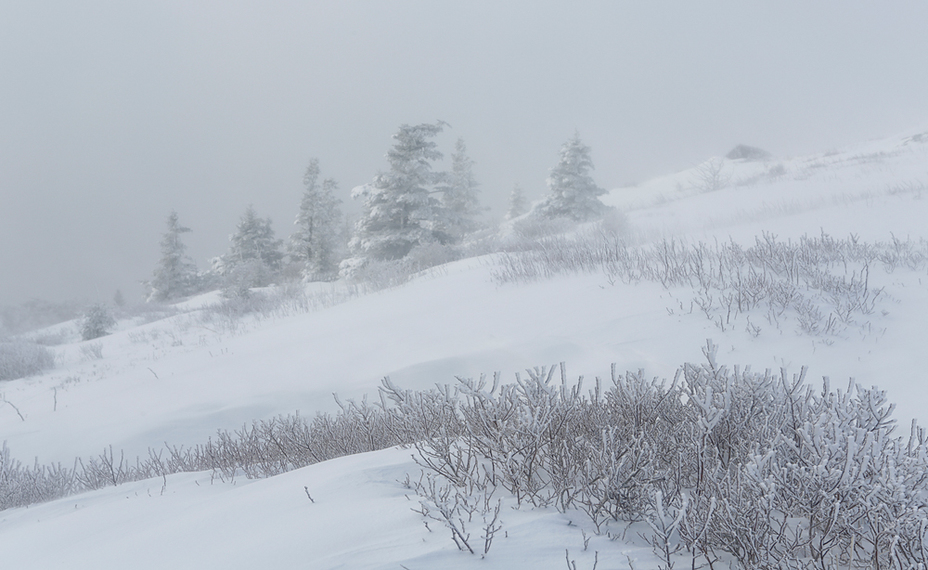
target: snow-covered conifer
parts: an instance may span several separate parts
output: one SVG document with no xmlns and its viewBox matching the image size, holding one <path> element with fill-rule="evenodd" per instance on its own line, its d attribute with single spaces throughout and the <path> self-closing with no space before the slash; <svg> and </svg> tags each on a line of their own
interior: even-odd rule
<svg viewBox="0 0 928 570">
<path fill-rule="evenodd" d="M 363 212 L 355 227 L 355 233 L 348 246 L 355 257 L 348 265 L 355 266 L 365 260 L 387 260 L 403 258 L 414 246 L 435 241 L 445 241 L 435 220 L 438 200 L 431 195 L 445 180 L 445 173 L 432 170 L 433 162 L 443 158 L 436 145 L 431 139 L 443 130 L 444 123 L 439 122 L 435 124 L 403 125 L 393 137 L 396 141 L 388 153 L 389 171 L 376 176 L 372 183 L 356 188 L 352 193 L 353 198 L 364 200 Z"/>
<path fill-rule="evenodd" d="M 448 177 L 447 184 L 443 189 L 441 200 L 441 215 L 439 223 L 443 232 L 454 242 L 459 242 L 463 236 L 474 231 L 478 228 L 477 217 L 482 211 L 478 200 L 479 185 L 473 173 L 473 161 L 467 154 L 464 140 L 460 138 L 456 141 L 455 150 L 451 155 L 452 167 Z"/>
<path fill-rule="evenodd" d="M 152 280 L 148 283 L 149 291 L 148 300 L 161 302 L 173 300 L 193 293 L 196 289 L 197 274 L 195 264 L 185 253 L 187 247 L 180 241 L 180 234 L 190 232 L 189 228 L 180 225 L 176 211 L 172 210 L 167 219 L 167 230 L 164 234 L 160 243 L 161 253 L 161 258 L 153 274 Z"/>
<path fill-rule="evenodd" d="M 602 215 L 608 208 L 597 198 L 605 193 L 604 189 L 596 185 L 588 171 L 594 168 L 590 156 L 590 148 L 581 141 L 577 133 L 561 147 L 559 163 L 553 168 L 547 181 L 550 193 L 534 210 L 546 218 L 569 218 L 576 221 L 586 221 Z"/>
<path fill-rule="evenodd" d="M 236 227 L 236 232 L 230 236 L 230 250 L 218 260 L 216 268 L 220 274 L 228 279 L 245 282 L 235 284 L 247 287 L 265 286 L 269 284 L 280 270 L 283 253 L 281 252 L 282 240 L 276 239 L 271 220 L 258 217 L 253 207 L 249 205 Z"/>
<path fill-rule="evenodd" d="M 332 195 L 337 188 L 337 182 L 332 179 L 326 179 L 319 183 L 320 170 L 318 160 L 314 158 L 310 162 L 303 179 L 305 189 L 300 206 L 300 210 L 295 221 L 296 231 L 291 235 L 288 247 L 290 259 L 301 266 L 301 274 L 304 280 L 311 281 L 331 279 L 337 274 L 338 262 L 338 247 L 341 213 L 338 207 L 340 201 Z"/>
<path fill-rule="evenodd" d="M 107 306 L 101 303 L 97 303 L 90 306 L 87 310 L 81 322 L 81 336 L 82 340 L 92 340 L 110 334 L 110 330 L 116 323 L 116 322 Z"/>
<path fill-rule="evenodd" d="M 516 182 L 510 194 L 508 208 L 505 218 L 507 220 L 511 220 L 524 214 L 527 210 L 527 206 L 523 191 L 520 185 Z"/>
</svg>

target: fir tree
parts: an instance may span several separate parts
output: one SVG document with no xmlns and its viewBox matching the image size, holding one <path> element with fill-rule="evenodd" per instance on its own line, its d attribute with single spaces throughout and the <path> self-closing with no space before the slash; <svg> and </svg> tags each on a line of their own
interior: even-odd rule
<svg viewBox="0 0 928 570">
<path fill-rule="evenodd" d="M 90 306 L 85 313 L 81 323 L 81 337 L 83 341 L 92 340 L 110 334 L 110 330 L 116 323 L 107 306 L 101 303 L 97 303 Z"/>
<path fill-rule="evenodd" d="M 355 227 L 355 234 L 349 245 L 355 259 L 352 264 L 365 260 L 388 260 L 403 258 L 417 245 L 437 241 L 442 242 L 447 240 L 436 220 L 438 202 L 432 195 L 446 179 L 445 173 L 432 171 L 432 163 L 443 157 L 431 139 L 443 130 L 444 123 L 439 122 L 435 124 L 403 125 L 393 137 L 396 142 L 387 154 L 390 170 L 375 177 L 374 182 L 355 189 L 352 197 L 364 199 L 363 212 Z"/>
<path fill-rule="evenodd" d="M 594 167 L 590 157 L 590 148 L 581 141 L 577 133 L 561 147 L 559 163 L 552 169 L 548 179 L 549 195 L 533 209 L 544 217 L 553 218 L 565 217 L 581 222 L 600 216 L 610 209 L 597 198 L 605 193 L 604 189 L 596 185 L 589 173 Z"/>
<path fill-rule="evenodd" d="M 236 232 L 230 236 L 230 250 L 218 260 L 216 270 L 227 279 L 227 285 L 237 290 L 243 290 L 250 287 L 264 286 L 270 284 L 280 270 L 283 256 L 281 250 L 282 240 L 276 239 L 271 220 L 258 217 L 253 207 L 249 205 L 236 227 Z"/>
<path fill-rule="evenodd" d="M 332 279 L 337 273 L 338 256 L 338 247 L 341 213 L 337 206 L 341 202 L 332 195 L 337 188 L 337 183 L 332 179 L 326 179 L 319 183 L 320 170 L 318 160 L 312 158 L 303 179 L 305 190 L 301 200 L 300 209 L 295 221 L 296 231 L 291 235 L 288 247 L 290 259 L 301 266 L 301 274 L 304 280 L 311 281 Z"/>
<path fill-rule="evenodd" d="M 196 289 L 197 274 L 195 264 L 185 253 L 187 247 L 180 241 L 180 234 L 192 231 L 188 228 L 180 225 L 176 211 L 171 210 L 167 220 L 167 230 L 164 234 L 160 243 L 161 253 L 161 258 L 151 280 L 148 284 L 150 292 L 147 300 L 163 302 L 172 300 L 192 294 Z"/>
<path fill-rule="evenodd" d="M 474 231 L 479 227 L 476 218 L 482 211 L 478 200 L 479 185 L 473 173 L 473 162 L 466 153 L 466 147 L 463 139 L 459 138 L 456 143 L 455 150 L 451 155 L 452 169 L 448 176 L 447 184 L 443 189 L 441 200 L 441 230 L 452 242 L 459 242 L 463 236 Z"/>
<path fill-rule="evenodd" d="M 505 218 L 507 220 L 511 220 L 525 214 L 527 210 L 527 206 L 523 191 L 520 185 L 516 182 L 510 194 L 508 208 Z"/>
</svg>

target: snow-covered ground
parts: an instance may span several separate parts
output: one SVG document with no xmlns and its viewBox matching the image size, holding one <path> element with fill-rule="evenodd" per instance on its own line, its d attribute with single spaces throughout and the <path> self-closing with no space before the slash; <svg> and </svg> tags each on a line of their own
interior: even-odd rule
<svg viewBox="0 0 928 570">
<path fill-rule="evenodd" d="M 205 296 L 180 305 L 176 314 L 150 323 L 122 321 L 114 334 L 90 343 L 74 341 L 54 348 L 58 367 L 44 375 L 0 384 L 0 436 L 19 460 L 70 464 L 75 458 L 96 455 L 109 445 L 131 457 L 147 454 L 149 446 L 199 444 L 215 432 L 279 414 L 335 410 L 333 391 L 343 398 L 374 396 L 382 376 L 405 388 L 427 388 L 465 376 L 501 371 L 505 379 L 524 368 L 566 362 L 570 376 L 608 376 L 610 365 L 670 377 L 682 363 L 699 361 L 707 337 L 719 345 L 719 362 L 794 371 L 807 364 L 811 382 L 827 374 L 836 385 L 851 379 L 886 389 L 902 423 L 914 418 L 928 425 L 921 360 L 928 314 L 928 274 L 923 270 L 871 268 L 869 286 L 885 288 L 874 312 L 836 337 L 802 335 L 794 323 L 762 324 L 756 337 L 743 323 L 723 331 L 698 312 L 686 312 L 690 291 L 647 282 L 614 284 L 603 274 L 569 275 L 535 282 L 500 284 L 493 280 L 494 256 L 459 261 L 429 272 L 400 287 L 346 298 L 309 312 L 229 324 L 201 316 L 216 297 Z M 579 568 L 592 568 L 597 550 L 600 568 L 655 567 L 651 552 L 630 530 L 625 541 L 593 536 L 585 552 L 581 522 L 553 511 L 503 509 L 504 536 L 498 536 L 486 559 L 459 552 L 437 522 L 427 528 L 400 480 L 417 469 L 408 451 L 394 449 L 329 461 L 264 480 L 219 481 L 209 473 L 179 474 L 0 512 L 0 559 L 4 568 L 204 568 L 470 568 L 564 568 L 566 549 Z M 826 233 L 841 239 L 852 234 L 867 242 L 928 238 L 928 135 L 917 132 L 810 157 L 724 162 L 724 188 L 706 192 L 699 167 L 612 192 L 603 201 L 624 210 L 631 235 L 642 243 L 669 236 L 690 243 L 733 240 L 747 247 L 766 231 L 786 241 Z M 319 298 L 344 296 L 341 284 L 325 284 L 311 292 Z"/>
</svg>

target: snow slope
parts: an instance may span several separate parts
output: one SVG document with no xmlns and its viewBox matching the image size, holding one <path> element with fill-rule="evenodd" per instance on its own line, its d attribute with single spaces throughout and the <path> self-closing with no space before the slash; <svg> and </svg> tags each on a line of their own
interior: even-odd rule
<svg viewBox="0 0 928 570">
<path fill-rule="evenodd" d="M 650 283 L 613 284 L 599 274 L 565 276 L 527 284 L 499 284 L 493 280 L 493 256 L 458 262 L 429 272 L 400 287 L 358 296 L 306 313 L 247 320 L 235 325 L 201 318 L 210 298 L 189 301 L 177 315 L 145 324 L 123 322 L 116 333 L 99 340 L 100 360 L 80 341 L 56 347 L 57 368 L 44 375 L 0 384 L 0 436 L 19 459 L 69 463 L 76 457 L 99 454 L 108 444 L 132 457 L 152 447 L 199 443 L 219 429 L 298 410 L 306 415 L 335 409 L 333 391 L 347 399 L 375 395 L 379 379 L 386 375 L 403 388 L 426 388 L 461 377 L 502 371 L 504 379 L 527 367 L 565 361 L 571 376 L 606 376 L 613 361 L 620 370 L 644 368 L 649 375 L 670 376 L 681 363 L 699 361 L 706 337 L 720 345 L 719 362 L 797 371 L 807 364 L 811 381 L 828 374 L 837 385 L 849 379 L 886 389 L 902 423 L 913 417 L 928 425 L 919 358 L 926 339 L 922 325 L 928 313 L 928 274 L 903 268 L 871 271 L 872 287 L 885 287 L 883 298 L 865 326 L 830 340 L 797 333 L 794 326 L 765 327 L 756 337 L 742 326 L 723 331 L 700 314 L 682 311 L 691 292 Z M 209 473 L 184 474 L 107 489 L 31 507 L 0 512 L 0 545 L 5 567 L 27 568 L 194 567 L 254 568 L 470 568 L 478 557 L 458 552 L 444 528 L 426 528 L 399 480 L 416 469 L 405 450 L 387 450 L 315 465 L 266 480 L 217 481 Z M 826 232 L 841 239 L 852 233 L 867 241 L 928 238 L 928 134 L 909 134 L 811 157 L 725 162 L 728 187 L 707 193 L 698 187 L 698 167 L 610 193 L 603 200 L 624 210 L 631 231 L 642 244 L 667 236 L 693 243 L 733 240 L 747 246 L 765 231 L 785 240 Z M 566 548 L 581 569 L 592 567 L 594 551 L 599 551 L 600 568 L 628 567 L 628 557 L 647 568 L 652 555 L 630 532 L 626 543 L 594 537 L 585 553 L 577 522 L 555 512 L 504 510 L 505 538 L 499 538 L 482 565 L 489 568 L 563 568 Z M 321 286 L 315 293 L 334 298 L 344 294 L 337 284 Z"/>
</svg>

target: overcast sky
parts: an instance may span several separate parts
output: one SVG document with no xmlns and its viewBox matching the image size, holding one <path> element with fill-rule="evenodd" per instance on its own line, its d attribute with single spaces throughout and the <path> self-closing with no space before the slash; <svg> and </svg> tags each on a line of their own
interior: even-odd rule
<svg viewBox="0 0 928 570">
<path fill-rule="evenodd" d="M 201 270 L 209 258 L 224 253 L 237 220 L 248 205 L 272 219 L 279 238 L 289 236 L 302 189 L 302 174 L 310 157 L 318 157 L 323 176 L 337 179 L 345 202 L 352 187 L 368 182 L 387 165 L 384 156 L 399 125 L 443 120 L 451 125 L 439 141 L 447 155 L 457 137 L 465 138 L 486 202 L 499 217 L 513 184 L 519 182 L 531 199 L 541 196 L 561 144 L 577 130 L 592 150 L 598 184 L 613 188 L 691 166 L 744 142 L 782 156 L 801 155 L 928 125 L 928 2 L 673 2 L 335 1 L 215 2 L 160 0 L 156 2 L 0 0 L 0 305 L 34 298 L 110 300 L 117 288 L 136 299 L 159 258 L 158 242 L 172 207 L 193 231 L 184 238 Z"/>
</svg>

